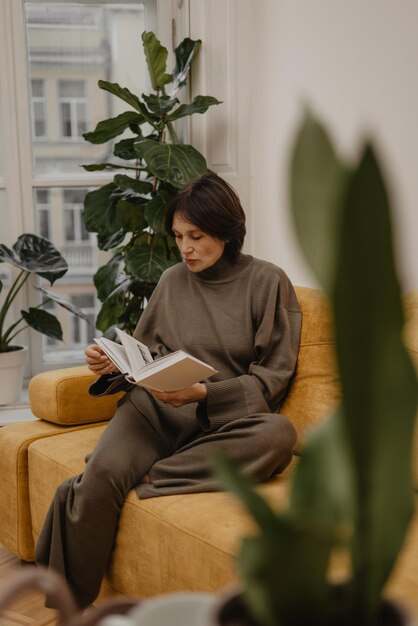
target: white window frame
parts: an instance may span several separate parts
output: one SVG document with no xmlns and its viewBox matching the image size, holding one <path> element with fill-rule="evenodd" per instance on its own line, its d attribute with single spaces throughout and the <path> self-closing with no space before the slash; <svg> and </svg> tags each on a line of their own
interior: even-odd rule
<svg viewBox="0 0 418 626">
<path fill-rule="evenodd" d="M 26 35 L 25 0 L 0 0 L 0 84 L 3 145 L 7 147 L 7 158 L 4 158 L 4 178 L 0 177 L 0 191 L 6 193 L 6 206 L 10 207 L 9 230 L 8 234 L 12 244 L 24 232 L 36 232 L 36 218 L 34 189 L 43 188 L 94 187 L 102 185 L 112 180 L 112 176 L 107 173 L 96 175 L 88 172 L 62 176 L 60 178 L 34 177 L 32 167 L 32 145 L 33 141 L 30 114 L 31 99 L 29 78 Z M 146 10 L 157 17 L 157 34 L 167 45 L 171 45 L 172 19 L 178 9 L 178 0 L 154 0 L 142 0 L 146 6 Z M 69 361 L 53 363 L 42 360 L 42 334 L 31 331 L 24 331 L 20 336 L 21 342 L 29 346 L 30 361 L 24 376 L 29 377 L 38 372 L 66 366 Z M 28 284 L 16 299 L 16 310 L 37 304 L 35 291 Z M 113 4 L 116 0 L 85 0 L 90 4 Z M 182 0 L 182 10 L 188 12 L 188 0 Z M 51 0 L 36 0 L 40 2 L 51 3 Z M 12 277 L 17 274 L 12 267 Z M 64 3 L 68 0 L 53 0 Z M 5 240 L 0 237 L 0 244 Z"/>
</svg>

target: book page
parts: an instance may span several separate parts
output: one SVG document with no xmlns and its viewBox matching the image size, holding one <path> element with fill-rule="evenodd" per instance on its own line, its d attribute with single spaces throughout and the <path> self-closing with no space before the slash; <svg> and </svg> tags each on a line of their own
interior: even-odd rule
<svg viewBox="0 0 418 626">
<path fill-rule="evenodd" d="M 115 342 L 104 337 L 99 338 L 94 338 L 95 343 L 97 344 L 110 359 L 119 370 L 122 373 L 130 373 L 130 364 L 128 360 L 126 355 L 125 350 L 122 346 Z"/>
<path fill-rule="evenodd" d="M 135 372 L 141 369 L 148 364 L 153 362 L 152 356 L 147 346 L 120 329 L 116 327 L 116 333 L 124 348 L 130 365 L 130 373 Z"/>
</svg>

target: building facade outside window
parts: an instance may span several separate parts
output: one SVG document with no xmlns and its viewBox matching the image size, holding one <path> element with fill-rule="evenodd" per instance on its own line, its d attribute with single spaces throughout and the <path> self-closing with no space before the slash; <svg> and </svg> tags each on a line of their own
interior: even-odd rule
<svg viewBox="0 0 418 626">
<path fill-rule="evenodd" d="M 99 89 L 98 81 L 102 79 L 118 83 L 136 94 L 149 91 L 147 70 L 141 42 L 141 33 L 145 30 L 156 30 L 157 0 L 92 1 L 86 0 L 56 1 L 0 0 L 0 197 L 1 243 L 11 245 L 22 232 L 34 232 L 51 240 L 66 258 L 70 271 L 51 289 L 63 297 L 81 306 L 92 324 L 76 320 L 59 307 L 53 309 L 63 328 L 64 342 L 50 340 L 30 331 L 23 341 L 30 344 L 31 364 L 26 374 L 30 376 L 38 371 L 84 362 L 83 349 L 96 333 L 94 321 L 100 306 L 93 281 L 97 268 L 107 261 L 107 254 L 98 250 L 95 236 L 87 232 L 82 221 L 83 202 L 86 192 L 113 180 L 113 172 L 87 173 L 80 164 L 102 162 L 113 158 L 108 145 L 91 145 L 81 135 L 95 128 L 98 122 L 115 116 L 129 109 L 124 102 Z M 30 284 L 22 297 L 31 306 L 39 305 L 41 295 Z M 5 290 L 11 283 L 7 272 L 2 273 Z M 164 17 L 171 24 L 170 8 Z"/>
</svg>

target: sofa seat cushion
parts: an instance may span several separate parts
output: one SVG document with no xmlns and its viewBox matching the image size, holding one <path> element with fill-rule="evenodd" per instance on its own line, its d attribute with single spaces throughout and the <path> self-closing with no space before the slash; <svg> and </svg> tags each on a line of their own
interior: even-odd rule
<svg viewBox="0 0 418 626">
<path fill-rule="evenodd" d="M 115 546 L 102 589 L 102 595 L 115 594 L 150 596 L 164 592 L 189 589 L 211 591 L 221 588 L 235 580 L 234 561 L 238 541 L 251 527 L 251 523 L 238 502 L 230 494 L 221 492 L 170 496 L 140 500 L 132 490 L 127 498 L 121 514 L 120 523 Z M 103 427 L 70 433 L 44 441 L 37 441 L 30 447 L 30 494 L 34 537 L 38 536 L 49 505 L 57 486 L 66 478 L 83 470 L 83 458 L 92 450 Z M 291 473 L 291 468 L 284 474 L 261 486 L 260 489 L 277 508 L 285 502 L 288 489 L 287 475 Z M 36 489 L 40 483 L 43 489 Z"/>
<path fill-rule="evenodd" d="M 30 406 L 33 414 L 39 418 L 49 422 L 66 425 L 74 425 L 98 422 L 110 419 L 114 415 L 117 400 L 122 397 L 122 393 L 97 398 L 89 395 L 88 390 L 90 386 L 97 378 L 85 365 L 44 372 L 36 375 L 31 379 L 29 387 Z"/>
<path fill-rule="evenodd" d="M 0 430 L 0 509 L 1 513 L 0 536 L 0 541 L 5 547 L 24 560 L 31 562 L 34 558 L 34 550 L 32 534 L 31 516 L 29 499 L 28 464 L 28 448 L 34 441 L 51 437 L 63 432 L 70 432 L 76 429 L 69 427 L 65 428 L 42 421 L 33 421 L 4 426 Z M 92 427 L 88 425 L 80 428 L 87 429 Z"/>
</svg>

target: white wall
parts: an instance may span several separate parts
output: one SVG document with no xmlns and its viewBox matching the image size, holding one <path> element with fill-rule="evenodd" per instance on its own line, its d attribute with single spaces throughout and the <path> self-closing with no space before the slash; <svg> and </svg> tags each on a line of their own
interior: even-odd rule
<svg viewBox="0 0 418 626">
<path fill-rule="evenodd" d="M 299 253 L 289 221 L 287 202 L 288 154 L 304 102 L 309 103 L 333 132 L 338 149 L 347 157 L 355 155 L 364 137 L 369 136 L 376 140 L 385 164 L 392 191 L 400 269 L 405 290 L 418 288 L 418 211 L 416 205 L 418 198 L 418 82 L 417 78 L 418 58 L 418 2 L 413 0 L 311 0 L 253 0 L 252 28 L 253 64 L 250 78 L 252 87 L 251 139 L 252 212 L 254 217 L 253 252 L 282 266 L 296 284 L 315 285 L 314 281 Z"/>
</svg>

